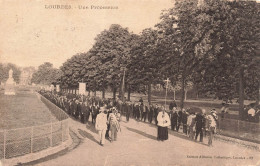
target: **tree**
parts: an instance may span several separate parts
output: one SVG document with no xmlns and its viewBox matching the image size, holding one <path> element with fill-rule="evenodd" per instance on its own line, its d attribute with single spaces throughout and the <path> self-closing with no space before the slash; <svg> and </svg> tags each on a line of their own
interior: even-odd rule
<svg viewBox="0 0 260 166">
<path fill-rule="evenodd" d="M 127 59 L 129 59 L 130 45 L 132 37 L 127 28 L 124 28 L 117 24 L 112 24 L 109 29 L 101 32 L 95 39 L 95 43 L 90 51 L 92 55 L 91 60 L 95 61 L 97 69 L 93 73 L 93 77 L 97 78 L 96 82 L 103 87 L 110 86 L 113 90 L 113 97 L 115 100 L 115 95 L 118 88 L 120 87 L 123 74 L 121 68 L 127 66 Z"/>
<path fill-rule="evenodd" d="M 38 84 L 49 85 L 53 83 L 56 83 L 60 78 L 62 74 L 60 70 L 52 67 L 54 65 L 49 62 L 45 62 L 45 63 L 39 66 L 37 71 L 32 75 L 32 83 Z"/>
<path fill-rule="evenodd" d="M 132 45 L 130 62 L 129 64 L 128 83 L 130 87 L 134 88 L 133 90 L 144 93 L 148 92 L 148 103 L 151 103 L 151 85 L 159 83 L 159 82 L 163 80 L 160 78 L 160 69 L 159 69 L 157 64 L 160 63 L 158 59 L 156 59 L 157 52 L 156 51 L 156 45 L 158 37 L 158 35 L 157 31 L 150 28 L 149 29 L 145 29 L 143 30 L 138 38 L 136 38 L 135 43 Z"/>
<path fill-rule="evenodd" d="M 255 99 L 257 105 L 259 104 L 260 96 L 260 71 L 259 67 L 260 63 L 260 57 L 255 57 L 254 60 L 248 67 L 245 71 L 245 80 L 244 84 L 245 88 L 245 93 L 248 99 L 254 100 Z"/>
<path fill-rule="evenodd" d="M 2 82 L 6 82 L 9 76 L 9 70 L 12 69 L 13 71 L 13 77 L 15 82 L 18 83 L 19 83 L 20 79 L 21 71 L 19 67 L 14 64 L 10 63 L 4 64 L 0 63 L 0 81 Z"/>
<path fill-rule="evenodd" d="M 87 54 L 85 53 L 81 53 L 73 56 L 64 63 L 60 68 L 60 69 L 62 72 L 63 73 L 61 77 L 62 87 L 65 88 L 72 88 L 74 89 L 78 87 L 78 83 L 86 80 L 84 76 L 85 75 L 85 71 L 84 66 L 86 62 L 85 59 L 87 58 Z"/>
<path fill-rule="evenodd" d="M 253 65 L 256 61 L 257 53 L 257 49 L 259 38 L 259 12 L 260 6 L 256 2 L 250 1 L 235 1 L 231 2 L 227 1 L 205 1 L 201 8 L 206 15 L 212 15 L 214 12 L 214 22 L 219 25 L 214 27 L 214 33 L 210 36 L 209 40 L 217 46 L 215 53 L 212 59 L 208 64 L 204 66 L 204 81 L 208 82 L 210 86 L 215 86 L 215 92 L 216 88 L 221 89 L 220 92 L 225 92 L 217 94 L 218 97 L 231 99 L 236 95 L 235 85 L 239 84 L 239 99 L 240 117 L 242 118 L 244 107 L 244 93 L 246 88 L 256 92 L 258 88 L 259 77 L 255 74 L 250 76 L 254 75 L 255 81 L 253 81 L 256 86 L 246 87 L 245 80 L 248 79 L 254 79 L 248 77 L 248 70 L 252 73 L 257 73 Z M 207 78 L 212 80 L 211 81 L 207 81 Z M 209 70 L 213 71 L 211 75 Z M 209 74 L 205 75 L 207 70 Z"/>
<path fill-rule="evenodd" d="M 162 36 L 158 43 L 158 48 L 162 58 L 165 58 L 161 68 L 164 72 L 166 76 L 170 78 L 171 82 L 174 83 L 181 80 L 181 103 L 180 107 L 182 108 L 184 104 L 185 94 L 185 88 L 188 82 L 191 78 L 194 73 L 195 69 L 205 60 L 210 57 L 209 55 L 215 47 L 214 43 L 210 48 L 208 44 L 212 41 L 208 41 L 208 39 L 213 32 L 213 27 L 218 25 L 212 24 L 212 16 L 206 15 L 202 13 L 201 8 L 199 8 L 196 0 L 185 0 L 183 1 L 177 1 L 174 8 L 169 9 L 163 12 L 160 23 L 156 25 L 158 29 Z"/>
<path fill-rule="evenodd" d="M 227 3 L 233 8 L 230 11 L 230 17 L 233 21 L 229 28 L 226 26 L 225 33 L 228 40 L 227 44 L 225 48 L 234 60 L 239 77 L 239 108 L 240 112 L 239 113 L 241 119 L 243 114 L 244 108 L 244 88 L 245 90 L 244 80 L 245 70 L 250 69 L 250 65 L 254 60 L 257 55 L 257 47 L 259 43 L 260 25 L 260 6 L 256 2 L 244 1 L 240 1 L 236 2 L 231 2 Z"/>
<path fill-rule="evenodd" d="M 239 79 L 239 85 L 240 110 L 243 110 L 244 75 L 245 70 L 252 62 L 256 54 L 257 41 L 259 40 L 259 5 L 254 2 L 235 1 L 233 2 L 217 0 L 206 0 L 200 5 L 194 0 L 186 0 L 184 1 L 176 2 L 175 7 L 166 11 L 161 17 L 161 21 L 157 26 L 164 36 L 160 43 L 170 44 L 170 47 L 166 45 L 168 49 L 174 48 L 177 50 L 176 55 L 168 55 L 169 58 L 173 56 L 171 64 L 177 61 L 170 71 L 175 71 L 173 75 L 176 81 L 180 74 L 182 85 L 182 93 L 181 108 L 184 98 L 184 89 L 187 79 L 196 80 L 198 76 L 203 75 L 207 84 L 202 85 L 209 89 L 210 86 L 218 85 L 215 89 L 221 92 L 217 96 L 227 96 L 231 98 L 234 96 L 234 85 L 231 81 L 236 82 L 236 75 Z M 208 70 L 210 69 L 214 70 L 211 74 Z M 174 78 L 170 80 L 174 83 Z M 163 54 L 167 55 L 167 51 Z"/>
</svg>

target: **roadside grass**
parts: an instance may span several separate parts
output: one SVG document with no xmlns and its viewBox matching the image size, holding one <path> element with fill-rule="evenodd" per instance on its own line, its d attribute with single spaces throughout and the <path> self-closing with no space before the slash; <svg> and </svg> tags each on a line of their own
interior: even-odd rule
<svg viewBox="0 0 260 166">
<path fill-rule="evenodd" d="M 59 122 L 57 118 L 53 115 L 49 109 L 41 100 L 39 96 L 38 96 L 29 89 L 25 88 L 18 88 L 16 96 L 6 96 L 3 91 L 0 91 L 0 155 L 0 159 L 3 158 L 4 150 L 4 130 L 6 130 L 5 143 L 5 158 L 9 158 L 21 156 L 28 153 L 40 151 L 49 147 L 59 145 L 62 141 L 61 135 L 63 131 Z M 33 137 L 33 140 L 30 139 Z"/>
</svg>

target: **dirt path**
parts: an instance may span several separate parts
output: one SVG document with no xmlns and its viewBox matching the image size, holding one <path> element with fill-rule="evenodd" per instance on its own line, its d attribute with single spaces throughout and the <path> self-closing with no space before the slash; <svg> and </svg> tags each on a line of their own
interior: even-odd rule
<svg viewBox="0 0 260 166">
<path fill-rule="evenodd" d="M 256 151 L 237 146 L 229 143 L 214 141 L 214 147 L 209 147 L 206 145 L 189 140 L 185 135 L 169 131 L 169 140 L 162 142 L 158 142 L 156 138 L 157 130 L 156 126 L 141 122 L 136 121 L 131 119 L 130 122 L 125 122 L 124 119 L 121 123 L 122 132 L 118 134 L 118 141 L 111 143 L 107 141 L 104 147 L 100 146 L 98 143 L 98 136 L 92 124 L 88 125 L 87 126 L 76 121 L 72 120 L 71 124 L 72 129 L 81 140 L 82 141 L 77 148 L 50 160 L 36 164 L 40 166 L 59 165 L 66 165 L 70 166 L 72 165 L 109 166 L 150 165 L 150 166 L 169 165 L 247 165 L 255 165 L 260 164 L 260 153 Z M 204 139 L 205 144 L 207 140 L 208 139 Z M 237 159 L 242 157 L 246 159 Z"/>
</svg>

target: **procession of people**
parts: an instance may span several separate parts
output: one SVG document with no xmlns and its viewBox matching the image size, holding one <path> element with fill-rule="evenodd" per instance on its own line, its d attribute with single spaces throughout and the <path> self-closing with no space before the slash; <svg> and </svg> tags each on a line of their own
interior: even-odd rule
<svg viewBox="0 0 260 166">
<path fill-rule="evenodd" d="M 64 94 L 53 93 L 49 91 L 39 91 L 46 98 L 62 109 L 68 114 L 74 118 L 79 120 L 83 123 L 92 123 L 97 131 L 100 139 L 99 144 L 104 147 L 105 139 L 109 140 L 110 142 L 117 141 L 117 134 L 121 129 L 120 127 L 121 115 L 125 116 L 126 123 L 132 119 L 142 122 L 153 123 L 158 126 L 157 135 L 157 141 L 164 141 L 168 139 L 168 130 L 179 132 L 181 128 L 184 135 L 185 135 L 192 140 L 197 141 L 198 137 L 200 142 L 203 142 L 203 137 L 208 134 L 208 145 L 212 146 L 213 135 L 217 132 L 217 124 L 218 118 L 217 113 L 214 108 L 207 113 L 205 109 L 202 109 L 201 112 L 197 111 L 192 108 L 183 109 L 179 109 L 175 101 L 171 101 L 168 111 L 164 106 L 160 106 L 157 104 L 144 103 L 141 97 L 139 101 L 133 102 L 128 101 L 122 102 L 118 97 L 116 100 L 108 99 L 104 99 L 82 95 L 70 94 Z"/>
</svg>

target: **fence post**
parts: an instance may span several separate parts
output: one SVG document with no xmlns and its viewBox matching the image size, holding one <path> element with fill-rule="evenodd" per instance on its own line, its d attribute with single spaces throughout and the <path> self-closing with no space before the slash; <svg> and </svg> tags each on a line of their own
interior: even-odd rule
<svg viewBox="0 0 260 166">
<path fill-rule="evenodd" d="M 50 143 L 50 147 L 52 147 L 52 142 L 53 138 L 52 137 L 52 131 L 53 133 L 52 129 L 53 131 L 52 126 L 53 128 L 52 123 L 51 121 L 51 136 Z"/>
<path fill-rule="evenodd" d="M 252 126 L 253 122 L 249 122 L 249 133 L 252 133 Z"/>
<path fill-rule="evenodd" d="M 221 125 L 223 121 L 222 117 L 221 119 L 218 119 L 218 120 L 217 124 L 218 122 L 217 126 L 217 130 L 220 135 L 221 131 Z"/>
<path fill-rule="evenodd" d="M 33 153 L 33 126 L 31 129 L 31 153 Z"/>
<path fill-rule="evenodd" d="M 61 132 L 62 142 L 62 144 L 64 139 L 63 138 L 63 127 L 62 122 L 64 121 L 61 121 Z"/>
<path fill-rule="evenodd" d="M 4 153 L 3 151 L 4 155 L 4 160 L 6 156 L 6 130 L 4 130 Z"/>
<path fill-rule="evenodd" d="M 69 127 L 70 123 L 69 125 L 70 122 L 68 117 L 67 122 L 67 127 L 66 131 L 67 129 L 66 137 L 69 138 Z"/>
<path fill-rule="evenodd" d="M 237 128 L 238 126 L 238 137 L 240 137 L 240 120 L 236 120 L 238 121 Z"/>
</svg>

